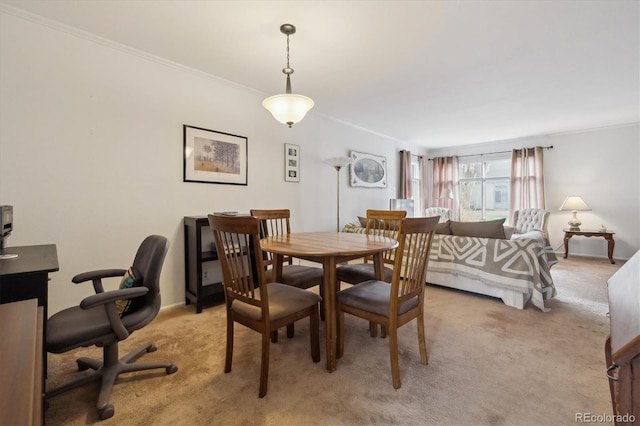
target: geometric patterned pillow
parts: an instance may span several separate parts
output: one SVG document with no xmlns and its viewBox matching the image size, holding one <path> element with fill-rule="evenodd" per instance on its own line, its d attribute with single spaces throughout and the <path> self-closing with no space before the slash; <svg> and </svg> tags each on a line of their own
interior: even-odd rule
<svg viewBox="0 0 640 426">
<path fill-rule="evenodd" d="M 137 280 L 133 272 L 132 267 L 130 267 L 125 273 L 120 283 L 119 289 L 131 288 L 136 286 L 140 284 Z M 120 317 L 124 316 L 132 311 L 132 298 L 127 300 L 119 300 L 115 302 Z"/>
<path fill-rule="evenodd" d="M 457 236 L 478 237 L 482 238 L 505 239 L 504 224 L 505 218 L 501 219 L 497 219 L 484 221 L 470 222 L 449 221 L 452 235 Z"/>
</svg>

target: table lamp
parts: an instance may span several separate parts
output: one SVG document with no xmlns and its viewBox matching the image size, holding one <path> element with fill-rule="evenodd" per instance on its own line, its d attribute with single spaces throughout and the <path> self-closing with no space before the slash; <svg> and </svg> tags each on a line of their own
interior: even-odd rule
<svg viewBox="0 0 640 426">
<path fill-rule="evenodd" d="M 580 196 L 568 196 L 564 201 L 561 206 L 559 210 L 562 211 L 572 211 L 573 217 L 569 221 L 570 230 L 575 231 L 579 231 L 580 229 L 581 221 L 577 217 L 577 211 L 591 211 L 591 209 Z"/>
</svg>

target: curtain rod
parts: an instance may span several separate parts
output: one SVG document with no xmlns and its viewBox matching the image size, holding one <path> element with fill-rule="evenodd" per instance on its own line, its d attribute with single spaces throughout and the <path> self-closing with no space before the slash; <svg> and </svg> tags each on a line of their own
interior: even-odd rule
<svg viewBox="0 0 640 426">
<path fill-rule="evenodd" d="M 411 156 L 419 158 L 421 158 L 424 156 L 413 154 L 411 154 Z M 403 153 L 408 150 L 401 150 L 398 152 Z"/>
<path fill-rule="evenodd" d="M 510 150 L 506 151 L 501 151 L 485 153 L 464 155 L 456 156 L 459 158 L 469 157 L 478 156 L 490 155 L 495 154 L 510 153 L 514 150 Z M 541 147 L 544 149 L 553 149 L 553 145 L 549 145 L 551 146 Z M 430 158 L 427 160 L 432 161 L 433 159 L 434 158 Z M 525 148 L 528 149 L 535 149 L 533 148 Z"/>
</svg>

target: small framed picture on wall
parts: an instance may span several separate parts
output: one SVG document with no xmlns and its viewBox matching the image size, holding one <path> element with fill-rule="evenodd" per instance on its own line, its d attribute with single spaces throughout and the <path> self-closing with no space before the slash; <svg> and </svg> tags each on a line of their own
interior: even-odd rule
<svg viewBox="0 0 640 426">
<path fill-rule="evenodd" d="M 285 143 L 285 154 L 284 158 L 285 164 L 285 181 L 290 182 L 300 182 L 300 148 L 298 145 Z"/>
</svg>

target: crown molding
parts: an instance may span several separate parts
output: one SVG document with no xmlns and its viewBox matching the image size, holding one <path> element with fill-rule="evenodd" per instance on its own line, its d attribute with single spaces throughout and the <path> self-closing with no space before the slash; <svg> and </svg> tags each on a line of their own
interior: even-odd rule
<svg viewBox="0 0 640 426">
<path fill-rule="evenodd" d="M 24 10 L 4 3 L 0 3 L 0 13 L 4 13 L 30 22 L 39 25 L 97 44 L 152 62 L 162 65 L 184 72 L 206 79 L 234 86 L 252 92 L 261 96 L 267 95 L 260 91 L 217 76 L 182 64 L 170 60 L 121 43 L 97 35 L 89 32 Z"/>
</svg>

